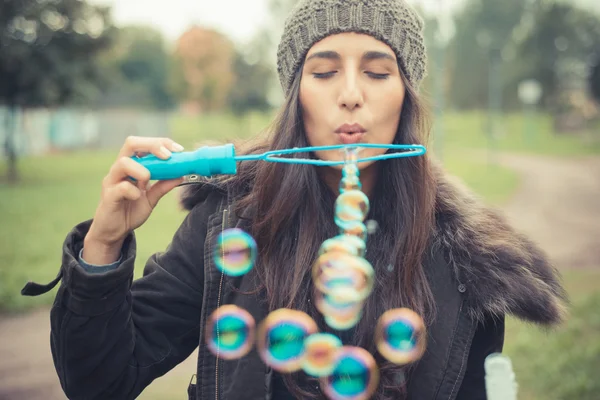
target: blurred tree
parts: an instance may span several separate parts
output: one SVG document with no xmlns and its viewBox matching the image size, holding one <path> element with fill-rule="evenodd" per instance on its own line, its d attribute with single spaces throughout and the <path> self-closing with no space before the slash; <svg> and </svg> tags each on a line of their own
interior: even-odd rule
<svg viewBox="0 0 600 400">
<path fill-rule="evenodd" d="M 166 109 L 170 108 L 175 104 L 174 97 L 170 94 L 168 84 L 171 55 L 167 51 L 162 34 L 154 28 L 145 26 L 128 26 L 118 30 L 114 46 L 102 56 L 103 71 L 107 83 L 102 92 L 102 96 L 96 102 L 98 106 L 111 107 L 127 106 Z"/>
<path fill-rule="evenodd" d="M 264 48 L 265 39 L 259 32 L 247 48 L 236 52 L 234 61 L 233 70 L 235 81 L 231 88 L 228 99 L 228 105 L 236 115 L 240 115 L 252 110 L 259 111 L 266 111 L 270 108 L 269 95 L 269 87 L 273 83 L 274 75 L 271 67 L 264 56 L 266 52 Z"/>
<path fill-rule="evenodd" d="M 575 5 L 563 2 L 538 2 L 529 31 L 520 45 L 517 57 L 522 67 L 517 79 L 537 79 L 543 86 L 543 104 L 547 107 L 552 107 L 555 103 L 561 87 L 575 81 L 584 82 L 591 63 L 590 56 L 597 49 L 600 42 L 600 15 L 580 8 Z"/>
<path fill-rule="evenodd" d="M 60 105 L 69 102 L 77 102 L 95 95 L 99 74 L 95 55 L 110 45 L 112 28 L 108 8 L 93 6 L 82 0 L 2 0 L 0 4 L 0 47 L 2 51 L 0 58 L 0 104 L 7 106 L 9 110 L 4 148 L 9 162 L 8 173 L 9 181 L 17 181 L 17 152 L 15 146 L 15 116 L 17 108 L 25 108 Z"/>
<path fill-rule="evenodd" d="M 224 108 L 231 87 L 234 81 L 233 65 L 235 54 L 235 50 L 231 41 L 223 35 L 214 30 L 196 26 L 185 32 L 177 41 L 169 87 L 180 100 L 196 103 L 203 110 L 210 111 Z"/>
<path fill-rule="evenodd" d="M 593 97 L 595 98 L 596 102 L 600 103 L 600 56 L 598 56 L 595 63 L 591 66 L 590 70 L 589 83 L 590 91 Z"/>
<path fill-rule="evenodd" d="M 477 108 L 489 102 L 489 91 L 491 79 L 501 81 L 500 68 L 503 60 L 512 61 L 511 51 L 515 51 L 510 46 L 515 30 L 520 24 L 529 1 L 517 0 L 494 1 L 480 0 L 468 0 L 461 11 L 457 15 L 455 21 L 456 32 L 449 46 L 449 62 L 453 79 L 450 84 L 449 95 L 452 105 L 458 108 Z"/>
</svg>

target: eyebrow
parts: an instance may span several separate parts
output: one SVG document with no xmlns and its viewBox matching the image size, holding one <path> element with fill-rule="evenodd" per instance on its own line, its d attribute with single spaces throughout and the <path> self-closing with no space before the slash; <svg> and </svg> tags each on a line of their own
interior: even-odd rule
<svg viewBox="0 0 600 400">
<path fill-rule="evenodd" d="M 381 59 L 386 59 L 390 60 L 395 61 L 395 58 L 390 54 L 385 52 L 377 51 L 368 51 L 363 54 L 362 59 L 367 61 Z M 340 54 L 334 51 L 321 51 L 313 54 L 307 58 L 306 62 L 314 58 L 326 59 L 333 60 L 337 60 L 341 59 Z"/>
</svg>

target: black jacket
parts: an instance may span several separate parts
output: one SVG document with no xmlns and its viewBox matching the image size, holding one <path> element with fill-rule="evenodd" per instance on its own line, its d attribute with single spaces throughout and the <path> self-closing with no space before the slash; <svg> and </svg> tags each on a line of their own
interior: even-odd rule
<svg viewBox="0 0 600 400">
<path fill-rule="evenodd" d="M 211 253 L 217 236 L 223 229 L 243 224 L 230 212 L 232 198 L 223 188 L 204 182 L 189 182 L 181 202 L 190 210 L 166 251 L 154 254 L 146 263 L 143 278 L 133 281 L 136 247 L 134 234 L 128 236 L 123 248 L 123 263 L 115 270 L 100 274 L 88 274 L 78 263 L 77 258 L 91 221 L 82 222 L 69 233 L 64 243 L 62 266 L 56 279 L 45 286 L 29 282 L 23 290 L 24 295 L 37 295 L 48 291 L 62 279 L 51 313 L 51 350 L 62 387 L 70 399 L 134 399 L 146 386 L 184 360 L 199 346 L 196 383 L 188 389 L 189 398 L 195 400 L 272 399 L 273 373 L 261 360 L 255 350 L 237 361 L 218 360 L 206 348 L 203 329 L 207 318 L 221 304 L 237 304 L 251 313 L 258 323 L 269 313 L 256 296 L 239 293 L 253 290 L 249 279 L 226 277 L 215 268 Z M 426 272 L 438 307 L 436 320 L 428 328 L 427 350 L 409 379 L 409 398 L 421 400 L 485 399 L 483 361 L 489 353 L 501 351 L 504 338 L 504 317 L 509 313 L 524 320 L 546 325 L 558 324 L 563 318 L 565 295 L 556 272 L 539 249 L 530 241 L 509 227 L 498 212 L 486 207 L 463 187 L 436 167 L 438 186 L 436 210 L 436 226 L 426 264 Z"/>
</svg>

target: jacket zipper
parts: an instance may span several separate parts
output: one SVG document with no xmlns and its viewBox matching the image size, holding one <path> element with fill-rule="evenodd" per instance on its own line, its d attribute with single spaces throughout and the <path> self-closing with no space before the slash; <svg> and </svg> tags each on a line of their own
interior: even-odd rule
<svg viewBox="0 0 600 400">
<path fill-rule="evenodd" d="M 219 361 L 220 339 L 220 334 L 219 329 L 217 323 L 217 355 L 215 363 L 215 400 L 219 400 Z M 217 310 L 220 306 L 221 294 L 224 276 L 224 274 L 222 271 L 220 279 L 218 295 L 217 304 Z M 228 209 L 223 210 L 222 226 L 221 233 L 226 229 L 226 224 L 228 220 Z M 222 256 L 224 257 L 224 253 Z"/>
</svg>

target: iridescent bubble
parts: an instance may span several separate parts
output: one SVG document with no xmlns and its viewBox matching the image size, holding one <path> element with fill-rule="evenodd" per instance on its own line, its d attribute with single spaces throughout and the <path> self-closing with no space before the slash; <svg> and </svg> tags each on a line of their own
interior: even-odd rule
<svg viewBox="0 0 600 400">
<path fill-rule="evenodd" d="M 246 310 L 234 305 L 224 305 L 215 310 L 210 316 L 207 322 L 205 334 L 207 344 L 210 351 L 217 357 L 228 360 L 240 358 L 246 355 L 251 349 L 254 343 L 255 337 L 255 320 Z"/>
<path fill-rule="evenodd" d="M 225 274 L 234 277 L 243 275 L 251 270 L 256 259 L 257 247 L 256 243 L 250 235 L 242 230 L 237 228 L 231 228 L 223 231 L 219 236 L 214 251 L 214 259 L 216 267 Z"/>
<path fill-rule="evenodd" d="M 363 301 L 354 301 L 342 302 L 338 301 L 328 294 L 324 294 L 316 288 L 314 298 L 316 308 L 325 316 L 338 316 L 342 318 L 355 316 L 361 312 L 363 305 Z"/>
<path fill-rule="evenodd" d="M 362 222 L 358 221 L 341 221 L 337 224 L 340 229 L 341 233 L 358 237 L 360 239 L 366 243 L 368 233 L 366 225 Z"/>
<path fill-rule="evenodd" d="M 425 350 L 425 328 L 423 320 L 418 314 L 411 310 L 406 308 L 399 308 L 386 311 L 379 319 L 376 327 L 375 336 L 376 343 L 378 350 L 385 358 L 394 363 L 401 365 L 416 361 L 422 356 Z"/>
<path fill-rule="evenodd" d="M 329 252 L 333 252 L 338 251 L 345 252 L 356 256 L 363 257 L 365 253 L 366 245 L 364 241 L 359 238 L 355 236 L 342 234 L 329 239 L 325 240 L 322 244 L 319 251 L 319 255 Z"/>
<path fill-rule="evenodd" d="M 375 391 L 379 383 L 379 371 L 373 357 L 369 352 L 362 348 L 350 346 L 343 346 L 337 353 L 335 365 L 333 373 L 327 377 L 321 379 L 321 388 L 328 397 L 333 400 L 358 400 L 369 399 Z"/>
<path fill-rule="evenodd" d="M 377 221 L 371 219 L 371 220 L 366 221 L 366 225 L 368 234 L 371 235 L 375 233 L 379 229 L 379 225 Z"/>
<path fill-rule="evenodd" d="M 360 173 L 358 166 L 356 164 L 348 163 L 350 164 L 345 164 L 342 168 L 342 178 L 358 178 Z"/>
<path fill-rule="evenodd" d="M 343 177 L 340 181 L 339 189 L 340 193 L 344 193 L 348 191 L 355 190 L 361 190 L 362 188 L 362 184 L 359 179 L 358 176 L 346 176 L 348 177 Z"/>
<path fill-rule="evenodd" d="M 324 320 L 326 324 L 332 328 L 340 331 L 344 331 L 349 329 L 355 326 L 359 322 L 362 317 L 362 306 L 361 309 L 358 313 L 354 314 L 349 314 L 343 315 L 335 313 L 328 315 L 324 315 Z"/>
<path fill-rule="evenodd" d="M 334 217 L 336 225 L 341 228 L 343 227 L 345 222 L 354 221 L 364 221 L 368 213 L 370 204 L 367 196 L 361 190 L 349 190 L 342 193 L 337 197 L 335 204 L 335 215 Z"/>
<path fill-rule="evenodd" d="M 302 365 L 302 369 L 308 374 L 315 377 L 324 377 L 330 375 L 333 371 L 335 367 L 334 363 L 337 350 L 341 348 L 343 344 L 341 340 L 335 335 L 327 333 L 317 333 L 309 336 L 305 341 L 306 356 Z"/>
<path fill-rule="evenodd" d="M 327 284 L 336 277 L 335 272 L 340 270 L 340 276 L 345 270 L 355 270 L 362 274 L 364 280 L 359 279 L 361 276 L 353 275 L 357 276 L 356 281 L 359 285 L 357 289 L 366 291 L 365 298 L 371 292 L 374 278 L 374 270 L 372 266 L 366 259 L 342 252 L 328 252 L 319 256 L 313 267 L 312 276 L 316 287 L 326 294 L 328 288 Z M 330 271 L 326 276 L 322 276 L 326 271 Z M 347 273 L 352 275 L 352 271 Z"/>
<path fill-rule="evenodd" d="M 329 295 L 332 299 L 338 303 L 357 302 L 366 299 L 371 293 L 373 286 L 373 281 L 365 270 L 358 268 L 356 264 L 348 264 L 348 268 L 338 269 L 328 269 L 324 270 L 314 285 L 325 294 Z"/>
<path fill-rule="evenodd" d="M 313 319 L 305 313 L 297 310 L 287 309 L 283 308 L 272 312 L 259 325 L 257 337 L 257 347 L 260 355 L 263 361 L 274 369 L 281 372 L 292 372 L 300 370 L 306 354 L 304 342 L 307 337 L 317 332 L 318 328 Z"/>
<path fill-rule="evenodd" d="M 343 149 L 344 153 L 344 158 L 345 166 L 352 165 L 356 165 L 358 161 L 359 155 L 361 149 L 357 147 L 347 147 Z"/>
</svg>

